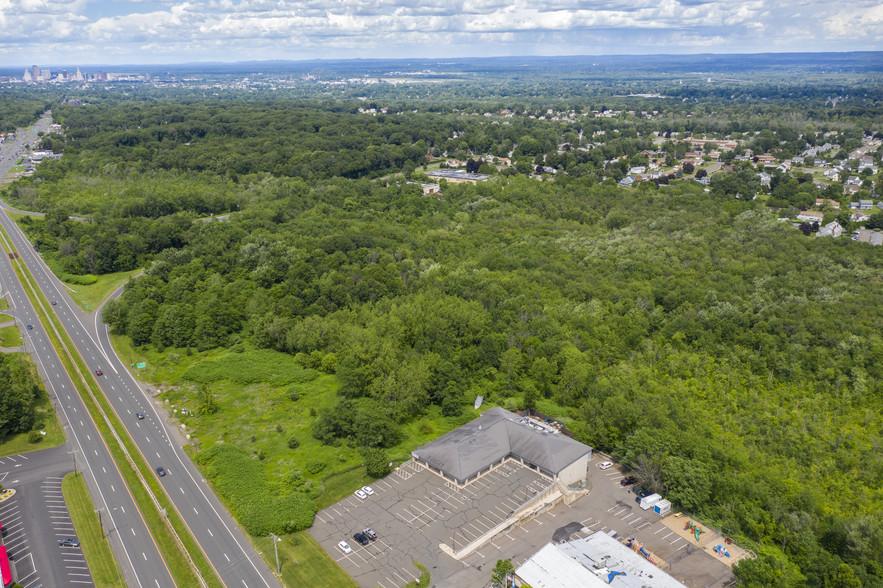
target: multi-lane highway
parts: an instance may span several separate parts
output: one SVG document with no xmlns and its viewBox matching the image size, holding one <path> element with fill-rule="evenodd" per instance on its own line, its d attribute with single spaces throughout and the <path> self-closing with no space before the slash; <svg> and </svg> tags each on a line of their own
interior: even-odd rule
<svg viewBox="0 0 883 588">
<path fill-rule="evenodd" d="M 110 540 L 129 586 L 166 588 L 175 585 L 164 561 L 123 479 L 122 475 L 66 372 L 11 265 L 14 261 L 3 255 L 0 265 L 0 288 L 12 308 L 6 312 L 13 316 L 21 327 L 26 348 L 34 359 L 49 393 L 56 401 L 56 407 L 65 426 L 73 463 L 84 472 L 96 506 L 104 513 Z M 5 225 L 11 222 L 5 214 L 0 214 Z M 49 535 L 49 540 L 54 541 L 56 537 Z M 31 330 L 24 325 L 33 325 Z"/>
<path fill-rule="evenodd" d="M 100 320 L 98 311 L 90 315 L 82 312 L 69 298 L 66 286 L 57 280 L 14 222 L 5 214 L 0 214 L 0 221 L 48 300 L 56 302 L 52 307 L 80 354 L 92 370 L 102 369 L 102 376 L 95 376 L 113 409 L 146 461 L 153 467 L 163 467 L 167 475 L 158 478 L 164 490 L 224 585 L 238 588 L 279 587 L 279 583 L 205 482 L 193 464 L 173 440 L 160 413 L 112 349 L 106 327 Z M 46 342 L 35 344 L 38 358 L 55 354 Z M 153 585 L 153 575 L 147 574 L 148 583 L 137 582 L 129 585 Z M 156 584 L 163 587 L 172 585 L 170 580 Z M 165 566 L 154 564 L 153 573 Z M 0 174 L 8 166 L 0 163 Z M 143 420 L 134 416 L 139 412 L 144 414 Z M 6 203 L 0 200 L 0 207 L 6 209 Z M 26 334 L 41 335 L 28 330 Z M 3 266 L 9 271 L 8 262 Z M 55 365 L 60 365 L 55 357 Z"/>
</svg>

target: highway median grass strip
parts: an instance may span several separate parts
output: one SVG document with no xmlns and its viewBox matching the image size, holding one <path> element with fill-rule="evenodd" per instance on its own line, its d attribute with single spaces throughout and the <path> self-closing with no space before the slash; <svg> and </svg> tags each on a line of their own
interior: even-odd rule
<svg viewBox="0 0 883 588">
<path fill-rule="evenodd" d="M 78 374 L 78 378 L 71 378 L 73 383 L 115 460 L 147 524 L 176 584 L 180 586 L 200 586 L 201 583 L 188 559 L 187 553 L 208 586 L 221 587 L 221 583 L 166 495 L 153 475 L 152 470 L 146 463 L 102 393 L 97 395 L 92 393 L 91 386 L 98 386 L 79 354 L 70 354 L 69 349 L 74 346 L 55 315 L 46 311 L 49 304 L 42 292 L 33 287 L 34 280 L 24 263 L 12 265 L 22 283 L 30 289 L 28 294 L 43 325 L 51 324 L 54 329 L 45 329 L 68 374 Z M 11 243 L 4 229 L 0 228 L 4 238 L 3 248 L 9 252 L 6 244 Z M 147 487 L 159 503 L 159 508 L 154 504 Z M 120 443 L 106 442 L 110 437 L 116 437 Z M 139 456 L 138 462 L 131 456 Z M 130 467 L 123 467 L 123 463 L 128 463 Z"/>
<path fill-rule="evenodd" d="M 90 571 L 94 585 L 98 588 L 125 586 L 118 564 L 107 540 L 107 532 L 103 527 L 82 476 L 72 473 L 66 475 L 62 482 L 62 492 L 76 530 L 76 537 L 81 543 L 81 547 Z"/>
</svg>

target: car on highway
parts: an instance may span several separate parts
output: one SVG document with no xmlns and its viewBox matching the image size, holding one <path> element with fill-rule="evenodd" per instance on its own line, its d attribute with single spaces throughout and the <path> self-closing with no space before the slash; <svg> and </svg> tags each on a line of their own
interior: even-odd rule
<svg viewBox="0 0 883 588">
<path fill-rule="evenodd" d="M 27 330 L 31 330 L 33 329 L 33 325 L 29 324 L 27 326 Z"/>
<path fill-rule="evenodd" d="M 52 302 L 51 300 L 51 305 L 55 306 L 56 304 L 57 306 L 57 301 L 53 300 Z"/>
<path fill-rule="evenodd" d="M 69 546 L 72 547 L 79 547 L 80 543 L 77 539 L 68 537 L 70 538 L 64 538 L 59 541 L 59 545 L 63 547 Z"/>
<path fill-rule="evenodd" d="M 99 376 L 103 375 L 103 371 L 99 368 L 95 370 L 95 374 Z"/>
<path fill-rule="evenodd" d="M 369 527 L 367 527 L 361 532 L 373 541 L 377 539 L 378 537 L 377 533 L 372 529 Z"/>
<path fill-rule="evenodd" d="M 363 486 L 361 490 L 366 494 L 369 496 L 373 495 L 374 493 L 373 489 L 369 486 Z"/>
<path fill-rule="evenodd" d="M 609 461 L 605 461 L 600 463 L 599 463 L 598 467 L 602 470 L 604 470 L 608 469 L 613 466 L 613 463 Z"/>
<path fill-rule="evenodd" d="M 354 492 L 355 496 L 361 500 L 367 499 L 367 495 L 363 490 L 359 489 Z"/>
<path fill-rule="evenodd" d="M 143 413 L 139 411 L 140 412 L 136 412 L 136 415 L 137 419 L 142 420 L 144 419 L 144 417 Z"/>
<path fill-rule="evenodd" d="M 338 543 L 338 547 L 346 554 L 348 554 L 352 552 L 351 548 L 346 541 L 341 541 Z"/>
<path fill-rule="evenodd" d="M 369 540 L 367 536 L 361 533 L 354 533 L 353 537 L 359 544 L 363 545 L 363 546 L 368 544 Z"/>
<path fill-rule="evenodd" d="M 162 466 L 158 466 L 157 468 L 156 466 L 156 471 L 159 476 L 162 477 L 166 475 L 166 472 Z"/>
<path fill-rule="evenodd" d="M 629 486 L 634 484 L 637 482 L 637 478 L 633 476 L 626 476 L 619 482 L 623 486 Z"/>
</svg>

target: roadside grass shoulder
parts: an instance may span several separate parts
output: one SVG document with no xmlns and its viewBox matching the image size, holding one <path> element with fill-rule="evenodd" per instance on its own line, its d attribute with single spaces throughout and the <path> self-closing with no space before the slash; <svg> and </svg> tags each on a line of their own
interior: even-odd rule
<svg viewBox="0 0 883 588">
<path fill-rule="evenodd" d="M 8 310 L 9 308 L 9 304 L 5 297 L 0 297 L 0 310 Z"/>
<path fill-rule="evenodd" d="M 22 345 L 22 337 L 19 328 L 15 325 L 12 325 L 0 328 L 0 347 L 17 347 Z M 7 319 L 0 315 L 0 322 L 3 322 Z"/>
<path fill-rule="evenodd" d="M 281 541 L 277 543 L 282 582 L 285 586 L 294 587 L 325 588 L 354 588 L 358 585 L 343 570 L 306 531 L 280 536 Z M 255 546 L 272 569 L 276 569 L 275 553 L 272 539 L 268 537 L 252 538 Z"/>
<path fill-rule="evenodd" d="M 98 275 L 95 283 L 89 285 L 73 284 L 69 285 L 69 293 L 71 297 L 80 308 L 88 312 L 93 312 L 106 300 L 108 296 L 118 288 L 123 285 L 132 277 L 142 270 L 139 269 L 129 271 Z M 61 275 L 57 271 L 55 275 Z"/>
<path fill-rule="evenodd" d="M 62 492 L 71 515 L 72 521 L 95 586 L 99 588 L 124 586 L 119 568 L 89 494 L 82 476 L 71 473 L 65 476 L 62 482 Z"/>
</svg>

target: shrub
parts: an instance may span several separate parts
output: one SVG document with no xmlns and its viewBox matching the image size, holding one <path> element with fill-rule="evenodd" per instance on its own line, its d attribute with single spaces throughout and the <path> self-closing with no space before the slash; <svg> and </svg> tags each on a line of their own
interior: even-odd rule
<svg viewBox="0 0 883 588">
<path fill-rule="evenodd" d="M 35 444 L 41 442 L 44 436 L 37 430 L 33 430 L 28 433 L 28 443 Z"/>
<path fill-rule="evenodd" d="M 287 444 L 289 448 L 293 450 L 298 448 L 300 444 L 300 442 L 297 438 L 292 436 L 288 438 Z"/>
<path fill-rule="evenodd" d="M 306 463 L 305 467 L 308 472 L 312 474 L 317 474 L 323 470 L 326 466 L 325 462 L 321 460 L 311 460 Z"/>
<path fill-rule="evenodd" d="M 260 350 L 243 353 L 228 353 L 217 359 L 202 361 L 188 368 L 182 376 L 187 380 L 203 384 L 209 384 L 221 380 L 225 380 L 246 385 L 251 384 L 265 383 L 271 386 L 283 386 L 288 384 L 310 382 L 320 375 L 315 370 L 301 368 L 289 355 L 271 350 Z"/>
<path fill-rule="evenodd" d="M 283 427 L 280 425 L 282 424 L 276 424 L 275 429 L 275 431 L 278 433 L 282 433 L 283 431 Z"/>
<path fill-rule="evenodd" d="M 91 285 L 97 283 L 98 277 L 94 275 L 90 274 L 81 275 L 65 274 L 60 274 L 60 279 L 65 282 L 78 285 Z"/>
<path fill-rule="evenodd" d="M 365 460 L 366 472 L 370 477 L 376 478 L 380 478 L 388 474 L 390 470 L 388 458 L 384 451 L 376 448 L 365 448 L 362 453 Z"/>
</svg>

